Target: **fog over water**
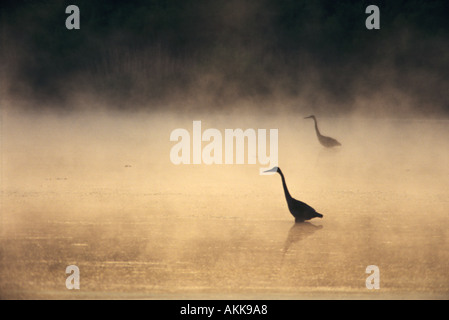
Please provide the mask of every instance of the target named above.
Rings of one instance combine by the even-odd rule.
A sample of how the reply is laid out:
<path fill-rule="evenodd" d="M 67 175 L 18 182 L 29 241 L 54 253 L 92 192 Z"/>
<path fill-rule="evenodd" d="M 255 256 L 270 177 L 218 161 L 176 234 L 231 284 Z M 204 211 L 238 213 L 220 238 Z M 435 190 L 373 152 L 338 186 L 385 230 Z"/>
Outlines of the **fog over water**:
<path fill-rule="evenodd" d="M 161 299 L 232 298 L 290 299 L 311 298 L 449 298 L 449 147 L 449 2 L 445 0 L 350 1 L 268 0 L 136 0 L 132 2 L 108 1 L 5 0 L 0 2 L 0 193 L 0 299 L 56 299 L 127 298 Z M 296 225 L 288 210 L 280 175 L 259 175 L 259 169 L 268 167 L 245 155 L 245 164 L 173 164 L 169 154 L 175 143 L 169 139 L 174 129 L 184 128 L 193 136 L 193 121 L 201 121 L 202 130 L 217 129 L 224 139 L 226 129 L 278 129 L 278 160 L 292 196 L 312 206 L 325 217 Z M 316 115 L 321 133 L 336 139 L 343 145 L 329 150 L 319 144 L 310 115 Z M 79 266 L 81 290 L 67 290 L 65 270 L 68 265 Z M 380 290 L 366 289 L 366 267 L 372 265 L 380 267 Z M 370 30 L 366 28 L 367 5 L 378 5 L 380 13 L 380 29 Z M 76 4 L 80 11 L 80 29 L 66 29 L 67 5 Z"/>
<path fill-rule="evenodd" d="M 333 118 L 316 114 L 322 134 L 337 138 L 343 145 L 337 149 L 325 149 L 318 143 L 312 121 L 303 119 L 310 111 L 286 114 L 246 112 L 179 114 L 171 112 L 75 112 L 63 115 L 19 112 L 4 107 L 2 117 L 1 219 L 0 236 L 0 294 L 2 298 L 286 298 L 449 298 L 448 184 L 449 178 L 448 120 L 417 118 L 402 119 L 350 116 Z M 292 196 L 309 204 L 325 217 L 297 225 L 288 211 L 279 175 L 259 176 L 260 165 L 174 165 L 170 160 L 170 151 L 175 143 L 168 140 L 173 129 L 184 128 L 192 132 L 192 120 L 201 120 L 203 129 L 215 128 L 224 133 L 224 129 L 279 129 L 279 163 Z M 72 263 L 80 268 L 81 290 L 67 290 L 65 268 Z M 367 265 L 377 265 L 380 270 L 380 290 L 368 290 L 365 285 Z"/>

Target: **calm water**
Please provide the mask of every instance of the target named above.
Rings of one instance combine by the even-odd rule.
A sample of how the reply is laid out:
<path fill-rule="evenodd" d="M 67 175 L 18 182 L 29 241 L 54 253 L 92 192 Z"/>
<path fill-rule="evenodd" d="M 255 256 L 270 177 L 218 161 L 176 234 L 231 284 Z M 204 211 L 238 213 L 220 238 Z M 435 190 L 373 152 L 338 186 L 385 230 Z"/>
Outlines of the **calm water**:
<path fill-rule="evenodd" d="M 205 127 L 226 128 L 279 128 L 279 164 L 285 175 L 292 196 L 311 205 L 325 217 L 302 224 L 295 224 L 287 209 L 279 175 L 259 176 L 259 165 L 174 166 L 169 159 L 171 130 L 181 127 L 191 130 L 192 120 L 159 117 L 118 117 L 87 119 L 24 119 L 12 116 L 5 121 L 2 145 L 2 202 L 0 236 L 0 298 L 132 298 L 164 299 L 265 298 L 269 299 L 332 298 L 449 298 L 449 147 L 449 121 L 413 120 L 406 121 L 345 119 L 323 119 L 320 124 L 322 133 L 338 138 L 344 145 L 338 150 L 325 150 L 317 143 L 311 122 L 283 118 L 256 120 L 242 118 L 238 120 L 207 118 L 203 121 Z M 67 291 L 65 267 L 73 264 L 79 266 L 81 290 Z M 365 285 L 367 265 L 377 265 L 380 270 L 380 290 L 368 290 Z"/>

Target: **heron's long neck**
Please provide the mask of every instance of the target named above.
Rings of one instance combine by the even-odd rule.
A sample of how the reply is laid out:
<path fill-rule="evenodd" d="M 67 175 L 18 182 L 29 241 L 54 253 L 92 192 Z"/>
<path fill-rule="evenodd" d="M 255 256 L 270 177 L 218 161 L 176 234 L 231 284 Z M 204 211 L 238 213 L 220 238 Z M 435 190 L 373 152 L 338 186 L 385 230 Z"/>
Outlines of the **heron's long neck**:
<path fill-rule="evenodd" d="M 283 187 L 286 199 L 287 199 L 287 201 L 291 200 L 292 198 L 288 190 L 284 176 L 282 172 L 282 171 L 279 170 L 279 173 L 281 177 L 283 185 Z"/>
<path fill-rule="evenodd" d="M 313 118 L 315 125 L 316 132 L 317 136 L 321 136 L 321 134 L 318 128 L 317 121 L 315 118 Z"/>

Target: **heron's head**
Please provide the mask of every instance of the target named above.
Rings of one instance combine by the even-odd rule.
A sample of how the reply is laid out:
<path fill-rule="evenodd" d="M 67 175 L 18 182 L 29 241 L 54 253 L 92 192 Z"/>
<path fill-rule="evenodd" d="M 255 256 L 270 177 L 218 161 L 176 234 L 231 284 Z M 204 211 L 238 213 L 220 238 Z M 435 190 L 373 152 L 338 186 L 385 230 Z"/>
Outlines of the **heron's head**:
<path fill-rule="evenodd" d="M 315 119 L 315 116 L 313 115 L 311 115 L 304 118 L 305 119 L 309 119 L 310 118 Z"/>
<path fill-rule="evenodd" d="M 272 167 L 274 168 L 264 171 L 264 173 L 275 172 L 279 172 L 280 171 L 279 167 Z"/>

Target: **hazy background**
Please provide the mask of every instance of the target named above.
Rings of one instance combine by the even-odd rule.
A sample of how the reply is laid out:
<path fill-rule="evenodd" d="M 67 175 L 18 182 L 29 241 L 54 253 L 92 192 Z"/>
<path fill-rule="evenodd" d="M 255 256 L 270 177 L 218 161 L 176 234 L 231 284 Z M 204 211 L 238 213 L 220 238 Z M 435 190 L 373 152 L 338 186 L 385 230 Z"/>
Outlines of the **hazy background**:
<path fill-rule="evenodd" d="M 81 108 L 90 110 L 102 107 L 124 110 L 170 110 L 185 111 L 194 109 L 223 110 L 242 108 L 270 109 L 281 106 L 300 111 L 306 106 L 328 115 L 343 114 L 356 110 L 368 113 L 407 116 L 410 111 L 433 115 L 447 114 L 448 110 L 449 27 L 447 16 L 449 5 L 446 1 L 299 1 L 295 0 L 275 1 L 138 0 L 131 3 L 120 1 L 1 1 L 1 51 L 4 95 L 29 108 L 40 110 L 48 108 L 64 111 Z M 65 27 L 65 8 L 70 4 L 78 4 L 81 14 L 81 29 L 69 31 Z M 378 5 L 381 12 L 381 30 L 367 30 L 365 8 L 371 4 Z"/>
<path fill-rule="evenodd" d="M 447 1 L 135 1 L 128 3 L 110 1 L 2 1 L 0 5 L 1 206 L 0 225 L 0 298 L 289 298 L 449 298 L 448 182 L 449 178 L 448 117 L 449 26 Z M 170 133 L 178 127 L 192 131 L 192 120 L 202 120 L 202 129 L 279 129 L 279 160 L 292 196 L 311 205 L 325 217 L 305 224 L 295 224 L 287 208 L 279 175 L 259 176 L 259 165 L 173 165 L 170 161 Z M 312 121 L 303 117 L 316 114 L 322 133 L 338 139 L 343 147 L 329 150 L 318 144 Z M 65 7 L 71 3 L 81 7 L 81 31 L 65 29 Z M 365 7 L 377 3 L 381 12 L 381 30 L 370 31 L 365 28 Z M 81 268 L 81 291 L 65 289 L 65 268 L 72 263 Z M 375 264 L 380 267 L 381 291 L 366 290 L 366 266 Z"/>

